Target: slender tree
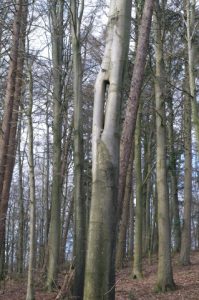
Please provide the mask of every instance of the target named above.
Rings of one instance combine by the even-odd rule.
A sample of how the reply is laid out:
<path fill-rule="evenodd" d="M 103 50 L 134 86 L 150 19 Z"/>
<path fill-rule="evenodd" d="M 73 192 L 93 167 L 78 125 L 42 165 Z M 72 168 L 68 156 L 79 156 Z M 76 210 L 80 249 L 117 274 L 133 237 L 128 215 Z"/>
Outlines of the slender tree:
<path fill-rule="evenodd" d="M 168 189 L 167 182 L 166 159 L 166 126 L 165 105 L 164 101 L 165 93 L 164 85 L 165 79 L 165 75 L 163 55 L 163 38 L 162 17 L 161 10 L 165 8 L 161 7 L 158 0 L 156 6 L 154 17 L 155 45 L 156 70 L 155 87 L 156 113 L 156 136 L 157 150 L 156 157 L 157 155 L 156 170 L 157 193 L 158 199 L 158 266 L 158 270 L 157 289 L 161 291 L 165 291 L 171 289 L 172 291 L 175 287 L 173 279 L 172 267 L 171 262 L 171 245 L 170 230 L 169 207 Z"/>
<path fill-rule="evenodd" d="M 76 297 L 83 297 L 84 274 L 85 262 L 86 231 L 86 217 L 85 213 L 86 211 L 83 186 L 83 161 L 84 157 L 83 148 L 83 135 L 82 112 L 82 70 L 81 47 L 81 38 L 80 31 L 81 23 L 83 15 L 84 7 L 84 0 L 80 1 L 72 0 L 71 3 L 71 11 L 72 39 L 73 61 L 73 76 L 74 110 L 74 206 L 75 220 L 74 245 L 75 267 L 75 274 L 73 292 Z"/>
<path fill-rule="evenodd" d="M 135 133 L 135 167 L 136 189 L 136 208 L 135 229 L 135 243 L 134 250 L 133 271 L 133 278 L 141 278 L 142 276 L 142 234 L 143 212 L 143 208 L 142 181 L 141 160 L 141 105 L 137 116 L 136 128 Z"/>
<path fill-rule="evenodd" d="M 151 22 L 153 9 L 153 0 L 145 0 L 142 16 L 141 24 L 139 29 L 137 49 L 136 50 L 136 57 L 133 72 L 131 83 L 131 87 L 128 101 L 126 111 L 122 134 L 121 138 L 120 149 L 120 169 L 119 180 L 118 203 L 118 207 L 117 212 L 118 218 L 119 220 L 122 212 L 122 205 L 124 193 L 125 184 L 126 180 L 126 176 L 131 150 L 132 143 L 131 143 L 135 130 L 137 114 L 139 104 L 139 100 L 144 74 L 148 45 L 149 35 L 151 26 Z"/>
<path fill-rule="evenodd" d="M 117 241 L 116 256 L 116 266 L 117 270 L 122 268 L 126 252 L 126 247 L 127 243 L 126 238 L 127 240 L 127 233 L 130 216 L 130 208 L 133 202 L 132 195 L 132 185 L 133 165 L 134 151 L 134 147 L 132 147 L 132 151 L 129 165 L 127 175 L 125 191 L 123 206 L 122 216 L 120 224 L 118 237 Z M 132 230 L 131 234 L 134 235 L 134 231 L 131 226 L 130 231 Z M 131 256 L 133 253 L 133 246 L 131 250 Z M 129 222 L 134 223 L 132 219 L 131 221 Z"/>
<path fill-rule="evenodd" d="M 13 26 L 12 44 L 11 45 L 10 62 L 7 81 L 4 109 L 0 139 L 0 279 L 3 275 L 4 253 L 5 225 L 6 215 L 8 206 L 9 194 L 13 170 L 15 161 L 16 147 L 16 133 L 17 129 L 18 115 L 21 93 L 24 59 L 25 37 L 28 6 L 28 0 L 17 0 L 15 8 L 16 8 Z"/>
<path fill-rule="evenodd" d="M 53 287 L 56 279 L 58 268 L 58 263 L 60 244 L 60 237 L 61 191 L 61 150 L 62 128 L 62 90 L 63 86 L 62 73 L 63 57 L 62 53 L 63 49 L 63 19 L 64 1 L 60 0 L 58 1 L 49 1 L 50 9 L 51 32 L 52 50 L 53 74 L 53 172 L 52 195 L 51 213 L 49 233 L 48 244 L 48 256 L 47 279 L 47 289 L 50 291 Z"/>
<path fill-rule="evenodd" d="M 191 122 L 193 113 L 193 120 L 195 119 L 196 115 L 195 116 L 196 111 L 194 95 L 195 95 L 193 71 L 192 50 L 190 36 L 190 12 L 192 11 L 190 6 L 190 2 L 188 0 L 184 2 L 184 7 L 185 15 L 187 15 L 187 37 L 188 45 L 185 44 L 185 53 L 188 57 L 188 62 L 185 58 L 185 89 L 186 93 L 184 95 L 184 137 L 185 159 L 184 192 L 184 211 L 182 227 L 182 235 L 180 255 L 180 260 L 181 264 L 186 265 L 190 265 L 191 236 L 191 214 L 192 192 L 192 146 L 191 144 L 192 140 L 191 136 L 192 124 Z M 193 122 L 193 126 L 197 124 Z"/>
<path fill-rule="evenodd" d="M 19 274 L 22 274 L 23 270 L 24 246 L 24 212 L 23 185 L 23 164 L 21 154 L 22 154 L 21 149 L 21 131 L 22 121 L 21 123 L 22 114 L 20 117 L 18 129 L 18 158 L 19 178 L 19 236 L 18 245 L 17 268 Z"/>
<path fill-rule="evenodd" d="M 34 164 L 34 160 L 33 141 L 34 143 L 33 132 L 32 114 L 33 106 L 33 86 L 32 69 L 30 65 L 28 63 L 29 83 L 29 101 L 28 116 L 27 114 L 28 120 L 28 137 L 29 135 L 28 144 L 28 152 L 29 174 L 29 180 L 30 202 L 30 236 L 29 257 L 28 278 L 27 289 L 26 300 L 33 300 L 35 299 L 34 282 L 34 264 L 36 260 L 35 259 L 35 231 L 36 227 L 35 214 L 36 203 L 35 192 L 35 177 Z"/>

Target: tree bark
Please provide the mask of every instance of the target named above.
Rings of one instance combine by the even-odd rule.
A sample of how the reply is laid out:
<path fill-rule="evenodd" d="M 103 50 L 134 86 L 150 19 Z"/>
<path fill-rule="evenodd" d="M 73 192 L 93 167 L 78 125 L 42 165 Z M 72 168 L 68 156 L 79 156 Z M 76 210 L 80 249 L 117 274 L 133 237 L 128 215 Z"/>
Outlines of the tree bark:
<path fill-rule="evenodd" d="M 133 164 L 134 152 L 134 148 L 132 148 L 131 156 L 127 174 L 126 184 L 125 191 L 123 206 L 122 216 L 120 224 L 118 237 L 116 251 L 116 267 L 117 269 L 121 269 L 123 265 L 124 260 L 126 251 L 126 247 L 127 241 L 126 242 L 127 235 L 127 231 L 129 222 L 130 214 L 130 201 L 134 201 L 131 199 L 132 193 L 131 194 L 132 188 L 132 182 Z M 134 232 L 131 233 L 134 234 Z M 133 254 L 133 249 L 132 252 Z"/>
<path fill-rule="evenodd" d="M 135 225 L 135 243 L 134 250 L 133 271 L 133 278 L 136 279 L 136 278 L 140 279 L 142 276 L 142 232 L 143 212 L 143 208 L 142 210 L 143 203 L 142 196 L 143 198 L 142 191 L 142 182 L 141 161 L 141 105 L 137 116 L 136 128 L 135 133 L 135 167 L 136 189 L 136 209 L 135 214 L 136 212 Z"/>
<path fill-rule="evenodd" d="M 86 263 L 84 294 L 84 300 L 115 299 L 115 266 L 116 218 L 119 156 L 119 126 L 122 86 L 124 78 L 124 72 L 127 55 L 129 40 L 131 13 L 131 6 L 132 4 L 130 0 L 112 0 L 110 5 L 109 18 L 107 29 L 107 33 L 106 46 L 100 72 L 97 77 L 95 89 L 93 125 L 92 150 L 93 165 L 92 168 L 92 195 L 88 236 L 88 243 Z"/>
<path fill-rule="evenodd" d="M 51 291 L 55 283 L 58 270 L 58 265 L 60 245 L 60 241 L 61 197 L 61 150 L 62 128 L 62 93 L 63 83 L 62 79 L 63 49 L 63 19 L 64 1 L 60 0 L 58 1 L 49 1 L 50 9 L 50 15 L 52 30 L 51 34 L 52 44 L 53 77 L 53 172 L 52 195 L 51 213 L 49 233 L 48 242 L 48 254 L 47 281 L 46 285 L 48 290 Z"/>
<path fill-rule="evenodd" d="M 19 102 L 20 104 L 22 81 L 24 60 L 25 40 L 26 23 L 27 19 L 28 4 L 28 0 L 18 0 L 16 4 L 16 12 L 13 24 L 13 31 L 11 52 L 10 57 L 11 57 L 7 81 L 5 101 L 5 106 L 0 137 L 0 256 L 2 256 L 4 251 L 3 244 L 4 246 L 6 214 L 8 206 L 9 194 L 13 170 L 15 161 L 16 147 L 16 134 L 18 118 Z M 3 274 L 3 265 L 0 263 L 0 279 Z M 3 261 L 1 257 L 0 261 Z"/>
<path fill-rule="evenodd" d="M 84 0 L 81 1 L 73 0 L 71 1 L 72 37 L 73 63 L 73 80 L 74 114 L 74 217 L 75 224 L 74 243 L 75 269 L 73 292 L 74 296 L 82 298 L 83 296 L 84 277 L 85 267 L 86 243 L 86 218 L 85 212 L 86 212 L 84 191 L 83 186 L 83 162 L 84 158 L 83 147 L 83 135 L 82 112 L 82 70 L 81 47 L 81 41 L 80 30 L 81 24 L 84 8 Z"/>
<path fill-rule="evenodd" d="M 156 112 L 156 131 L 157 153 L 156 152 L 157 159 L 156 166 L 158 206 L 158 236 L 159 240 L 158 249 L 158 269 L 157 290 L 163 291 L 172 290 L 175 288 L 173 277 L 171 261 L 171 247 L 170 230 L 169 207 L 169 202 L 167 181 L 166 160 L 166 124 L 164 91 L 165 75 L 163 56 L 163 43 L 161 21 L 162 23 L 161 8 L 158 1 L 156 4 L 156 12 L 154 16 L 155 44 L 156 71 L 155 88 Z"/>
<path fill-rule="evenodd" d="M 23 164 L 21 154 L 21 115 L 20 118 L 18 129 L 18 158 L 19 178 L 19 236 L 18 245 L 17 270 L 20 275 L 21 274 L 23 273 L 23 269 L 24 247 L 24 209 L 23 190 Z"/>
<path fill-rule="evenodd" d="M 181 227 L 179 211 L 178 190 L 178 185 L 177 168 L 176 163 L 177 159 L 176 154 L 174 143 L 175 143 L 174 138 L 174 127 L 173 129 L 174 120 L 173 101 L 171 97 L 168 101 L 169 116 L 168 121 L 168 127 L 169 149 L 169 153 L 170 159 L 169 166 L 169 170 L 171 181 L 171 196 L 172 218 L 173 231 L 174 241 L 174 245 L 173 250 L 174 252 L 178 252 L 180 251 L 181 239 Z"/>
<path fill-rule="evenodd" d="M 126 179 L 126 175 L 128 166 L 132 143 L 131 144 L 135 130 L 137 114 L 139 104 L 139 100 L 144 74 L 148 45 L 149 35 L 151 26 L 151 22 L 153 7 L 153 0 L 146 0 L 144 6 L 140 28 L 139 32 L 138 43 L 136 53 L 136 57 L 131 83 L 131 88 L 126 110 L 125 120 L 123 125 L 123 129 L 121 138 L 120 149 L 120 169 L 119 180 L 118 203 L 118 207 L 117 212 L 118 220 L 120 219 L 122 212 L 122 205 L 124 193 Z"/>
<path fill-rule="evenodd" d="M 195 57 L 194 58 L 195 51 L 194 47 L 196 42 L 194 41 L 197 39 L 195 34 L 196 30 L 195 17 L 196 1 L 194 0 L 185 0 L 184 3 L 185 8 L 184 10 L 186 21 L 186 37 L 187 41 L 188 63 L 188 72 L 189 88 L 192 100 L 191 102 L 192 110 L 192 114 L 193 128 L 195 132 L 196 139 L 197 151 L 199 154 L 199 110 L 197 101 L 196 96 L 196 87 L 194 71 Z"/>
<path fill-rule="evenodd" d="M 190 84 L 188 80 L 189 76 L 189 69 L 187 63 L 185 65 L 185 89 L 188 93 L 184 94 L 184 146 L 185 150 L 184 183 L 184 211 L 182 227 L 182 234 L 180 254 L 180 261 L 182 265 L 190 265 L 191 236 L 191 214 L 192 192 L 192 148 L 191 144 L 192 140 L 191 136 L 192 122 L 191 124 L 192 111 L 192 107 L 191 102 L 194 100 L 189 96 L 190 88 Z"/>
<path fill-rule="evenodd" d="M 29 174 L 29 180 L 30 202 L 30 234 L 29 257 L 28 278 L 27 289 L 26 300 L 35 300 L 34 281 L 34 269 L 36 260 L 35 259 L 35 231 L 36 227 L 35 214 L 36 203 L 35 192 L 35 182 L 34 165 L 34 161 L 33 138 L 33 128 L 32 119 L 33 97 L 33 84 L 32 71 L 30 66 L 28 66 L 29 70 L 29 99 L 28 122 L 28 132 L 29 138 L 28 143 L 28 152 Z"/>

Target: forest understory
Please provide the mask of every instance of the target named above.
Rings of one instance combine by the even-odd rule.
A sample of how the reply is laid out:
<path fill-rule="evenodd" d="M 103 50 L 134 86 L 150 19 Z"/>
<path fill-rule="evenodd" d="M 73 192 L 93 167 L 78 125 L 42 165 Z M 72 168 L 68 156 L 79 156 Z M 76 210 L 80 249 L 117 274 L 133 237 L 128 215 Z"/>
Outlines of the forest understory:
<path fill-rule="evenodd" d="M 181 266 L 179 263 L 179 256 L 175 255 L 172 260 L 173 262 L 173 268 L 174 278 L 176 285 L 176 290 L 174 291 L 163 293 L 156 293 L 154 288 L 157 276 L 157 259 L 154 255 L 149 263 L 149 259 L 144 259 L 143 264 L 143 278 L 139 280 L 133 280 L 131 262 L 127 263 L 123 269 L 117 273 L 116 286 L 116 300 L 151 300 L 155 299 L 164 300 L 184 300 L 191 299 L 195 300 L 199 299 L 199 251 L 195 251 L 191 253 L 191 266 Z M 27 287 L 26 279 L 6 277 L 6 281 L 2 285 L 0 291 L 0 299 L 5 300 L 23 300 L 26 296 L 26 285 Z M 59 277 L 59 287 L 54 291 L 48 294 L 43 287 L 44 280 L 39 272 L 36 279 L 35 300 L 55 300 L 64 279 L 64 271 Z"/>

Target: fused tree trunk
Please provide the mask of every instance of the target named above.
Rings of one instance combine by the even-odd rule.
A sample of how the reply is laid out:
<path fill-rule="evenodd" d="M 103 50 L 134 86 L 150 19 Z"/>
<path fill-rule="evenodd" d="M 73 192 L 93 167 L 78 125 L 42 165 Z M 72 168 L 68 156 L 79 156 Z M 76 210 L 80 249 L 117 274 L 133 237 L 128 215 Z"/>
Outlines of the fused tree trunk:
<path fill-rule="evenodd" d="M 30 66 L 29 69 L 29 99 L 28 122 L 28 153 L 29 175 L 29 180 L 30 202 L 30 236 L 29 241 L 30 239 L 29 252 L 29 257 L 28 278 L 27 289 L 26 300 L 33 300 L 35 299 L 34 284 L 34 269 L 35 265 L 34 264 L 36 260 L 35 259 L 35 228 L 36 230 L 35 213 L 36 202 L 35 195 L 35 186 L 34 163 L 33 140 L 33 128 L 32 119 L 33 97 L 33 86 L 32 71 Z"/>
<path fill-rule="evenodd" d="M 111 0 L 107 31 L 107 36 L 105 50 L 100 72 L 97 77 L 95 88 L 92 147 L 92 157 L 93 161 L 92 172 L 92 195 L 89 226 L 88 233 L 88 242 L 86 262 L 84 293 L 84 300 L 115 299 L 115 253 L 116 233 L 115 229 L 116 225 L 117 193 L 118 181 L 119 153 L 119 126 L 122 85 L 124 78 L 124 72 L 127 55 L 129 40 L 131 13 L 131 0 Z"/>
<path fill-rule="evenodd" d="M 159 240 L 158 249 L 158 269 L 157 290 L 164 291 L 171 290 L 175 288 L 173 277 L 171 261 L 171 247 L 170 230 L 169 207 L 169 202 L 167 181 L 166 158 L 166 126 L 164 90 L 165 76 L 164 64 L 163 57 L 163 43 L 161 22 L 162 22 L 159 3 L 158 1 L 156 7 L 156 12 L 154 15 L 155 46 L 156 69 L 155 88 L 156 112 L 156 134 L 157 150 L 156 175 L 158 203 L 158 236 Z"/>
<path fill-rule="evenodd" d="M 62 71 L 63 57 L 62 53 L 63 47 L 63 17 L 64 1 L 60 0 L 58 1 L 49 1 L 50 8 L 51 30 L 52 50 L 53 72 L 53 173 L 52 194 L 51 213 L 49 233 L 48 244 L 48 256 L 47 279 L 47 289 L 51 291 L 55 283 L 58 270 L 58 266 L 60 243 L 60 230 L 61 208 L 61 150 L 62 128 Z"/>
<path fill-rule="evenodd" d="M 117 214 L 119 220 L 122 212 L 122 204 L 124 193 L 126 178 L 127 171 L 131 149 L 132 143 L 131 143 L 135 130 L 137 114 L 139 104 L 139 100 L 144 74 L 145 65 L 147 53 L 149 36 L 150 32 L 152 15 L 153 9 L 153 0 L 146 0 L 144 6 L 141 23 L 138 36 L 138 42 L 137 46 L 135 63 L 131 82 L 131 86 L 130 93 L 127 105 L 125 119 L 121 138 L 120 149 L 120 169 L 119 182 L 118 201 L 118 205 Z"/>
<path fill-rule="evenodd" d="M 3 261 L 4 251 L 5 227 L 6 215 L 8 206 L 9 194 L 13 170 L 15 161 L 16 147 L 16 136 L 18 117 L 18 113 L 21 94 L 22 79 L 24 59 L 25 37 L 28 4 L 28 0 L 18 0 L 16 4 L 16 11 L 13 26 L 12 44 L 10 57 L 11 57 L 8 74 L 5 101 L 5 107 L 3 116 L 0 140 L 0 279 L 3 275 Z"/>
<path fill-rule="evenodd" d="M 73 290 L 73 296 L 82 298 L 83 296 L 84 276 L 86 248 L 86 223 L 85 214 L 86 210 L 85 203 L 85 199 L 83 191 L 83 162 L 84 158 L 83 147 L 83 135 L 82 112 L 82 72 L 81 49 L 81 43 L 80 28 L 83 14 L 84 6 L 84 1 L 71 0 L 71 4 L 72 36 L 73 64 L 73 76 L 74 110 L 74 217 L 75 224 L 74 245 L 75 267 L 75 274 Z"/>

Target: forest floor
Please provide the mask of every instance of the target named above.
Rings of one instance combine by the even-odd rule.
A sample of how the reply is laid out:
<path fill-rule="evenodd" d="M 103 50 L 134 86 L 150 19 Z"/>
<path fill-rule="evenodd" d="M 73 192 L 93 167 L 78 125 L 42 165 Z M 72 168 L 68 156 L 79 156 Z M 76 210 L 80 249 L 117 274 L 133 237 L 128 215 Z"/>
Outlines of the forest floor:
<path fill-rule="evenodd" d="M 199 250 L 191 253 L 191 265 L 184 267 L 180 266 L 178 256 L 173 257 L 173 264 L 174 280 L 177 287 L 175 291 L 165 293 L 156 293 L 154 289 L 157 277 L 157 260 L 154 256 L 151 263 L 145 258 L 143 265 L 143 278 L 138 280 L 132 279 L 132 270 L 130 265 L 127 266 L 117 274 L 116 285 L 116 300 L 158 300 L 185 300 L 190 299 L 195 300 L 199 300 Z M 26 279 L 16 279 L 8 277 L 0 288 L 0 300 L 24 300 L 26 293 Z M 44 281 L 38 273 L 36 280 L 36 295 L 35 300 L 55 300 L 58 290 L 51 293 L 46 293 L 42 288 Z M 60 277 L 60 285 L 63 280 L 64 276 L 63 273 Z"/>

